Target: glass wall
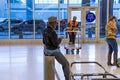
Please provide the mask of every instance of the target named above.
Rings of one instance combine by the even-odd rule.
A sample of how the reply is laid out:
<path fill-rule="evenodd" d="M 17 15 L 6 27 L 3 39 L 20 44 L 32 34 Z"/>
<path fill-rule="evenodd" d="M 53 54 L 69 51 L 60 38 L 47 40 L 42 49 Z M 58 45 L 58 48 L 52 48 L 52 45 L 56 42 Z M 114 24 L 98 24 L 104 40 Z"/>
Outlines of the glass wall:
<path fill-rule="evenodd" d="M 56 0 L 48 0 L 50 1 L 46 0 L 35 0 L 35 20 L 39 21 L 35 23 L 35 38 L 37 39 L 41 39 L 42 37 L 42 33 L 44 29 L 45 29 L 48 24 L 48 19 L 50 16 L 54 16 L 57 17 L 58 20 L 58 1 Z M 57 28 L 56 30 L 58 30 Z"/>
<path fill-rule="evenodd" d="M 10 9 L 9 7 L 10 11 L 9 14 L 10 12 L 10 39 L 23 39 L 23 38 L 27 39 L 27 38 L 29 39 L 33 39 L 33 34 L 31 34 L 31 38 L 29 34 L 27 36 L 25 35 L 24 26 L 25 28 L 24 24 L 27 25 L 28 23 L 27 22 L 25 23 L 26 20 L 32 19 L 32 5 L 26 5 L 31 3 L 26 3 L 26 0 L 24 3 L 23 1 L 15 2 L 15 0 L 13 2 L 13 4 L 11 1 L 10 5 Z M 33 30 L 30 31 L 33 32 Z"/>
<path fill-rule="evenodd" d="M 113 9 L 113 16 L 114 14 L 117 18 L 117 23 L 116 24 L 118 29 L 117 38 L 120 38 L 120 0 L 114 0 Z"/>
<path fill-rule="evenodd" d="M 0 13 L 1 11 L 0 16 L 0 39 L 8 39 L 8 33 L 9 35 L 8 30 L 9 32 L 8 23 L 8 4 L 7 0 L 0 0 L 0 5 L 1 3 L 0 8 Z"/>
<path fill-rule="evenodd" d="M 67 4 L 66 0 L 61 0 L 59 7 L 60 6 L 60 9 L 59 10 L 60 10 L 59 20 L 60 20 L 60 25 L 57 26 L 60 26 L 60 28 L 58 27 L 58 30 L 60 30 L 60 34 L 59 35 L 60 35 L 60 37 L 64 37 L 64 31 L 67 26 L 68 23 L 68 14 L 67 11 L 69 10 L 67 8 L 68 5 Z M 59 32 L 59 31 L 58 32 Z"/>
<path fill-rule="evenodd" d="M 68 9 L 68 5 L 71 6 L 80 6 L 89 4 L 89 6 L 99 6 L 98 2 L 99 0 L 90 0 L 90 3 L 82 4 L 83 1 L 86 1 L 84 0 L 61 0 L 58 2 L 59 0 L 0 0 L 1 5 L 0 12 L 1 10 L 0 21 L 0 39 L 42 39 L 42 33 L 44 29 L 45 29 L 48 24 L 48 17 L 53 16 L 57 17 L 58 20 L 59 18 L 58 24 L 56 28 L 56 32 L 59 33 L 57 34 L 63 37 L 63 33 L 65 28 L 67 27 L 68 15 L 67 11 Z M 118 19 L 117 25 L 118 27 L 118 32 L 120 32 L 119 26 L 120 18 L 120 0 L 114 0 L 113 13 Z M 100 38 L 103 38 L 101 34 L 103 33 L 102 28 L 100 28 Z M 120 34 L 116 35 L 119 36 L 119 35 Z M 103 35 L 105 35 L 104 33 Z M 101 1 L 103 0 L 100 0 Z"/>
<path fill-rule="evenodd" d="M 90 0 L 90 5 L 93 6 L 99 6 L 99 0 Z"/>

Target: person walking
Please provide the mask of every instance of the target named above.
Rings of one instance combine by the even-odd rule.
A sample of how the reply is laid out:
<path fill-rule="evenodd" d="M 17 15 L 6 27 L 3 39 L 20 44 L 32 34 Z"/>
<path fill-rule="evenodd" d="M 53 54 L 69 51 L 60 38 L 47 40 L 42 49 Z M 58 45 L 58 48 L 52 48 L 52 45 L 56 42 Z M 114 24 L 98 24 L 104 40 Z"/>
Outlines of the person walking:
<path fill-rule="evenodd" d="M 59 46 L 62 40 L 61 38 L 58 38 L 56 33 L 54 29 L 56 28 L 56 25 L 57 21 L 56 17 L 52 16 L 48 18 L 49 25 L 47 27 L 44 31 L 43 34 L 43 43 L 45 47 L 43 48 L 45 48 L 44 51 L 45 56 L 55 56 L 55 58 L 62 66 L 63 71 L 65 78 L 65 80 L 70 80 L 70 68 L 69 63 L 62 53 L 61 54 L 60 47 L 61 46 Z"/>
<path fill-rule="evenodd" d="M 116 17 L 115 16 L 111 16 L 109 19 L 108 23 L 107 23 L 105 28 L 106 32 L 106 39 L 108 46 L 108 52 L 107 59 L 108 57 L 107 61 L 107 65 L 110 66 L 117 66 L 118 67 L 117 61 L 118 53 L 118 45 L 116 39 L 117 28 L 116 25 Z M 113 65 L 111 62 L 112 54 L 114 51 L 113 58 Z"/>

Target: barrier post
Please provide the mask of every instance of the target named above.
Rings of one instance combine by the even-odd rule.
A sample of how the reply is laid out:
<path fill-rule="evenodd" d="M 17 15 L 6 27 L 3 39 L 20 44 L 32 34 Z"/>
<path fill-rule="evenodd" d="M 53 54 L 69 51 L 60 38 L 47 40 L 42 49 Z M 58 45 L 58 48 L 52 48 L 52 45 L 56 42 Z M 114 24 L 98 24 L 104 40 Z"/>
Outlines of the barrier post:
<path fill-rule="evenodd" d="M 55 76 L 53 68 L 53 65 L 55 65 L 55 57 L 53 56 L 45 56 L 44 59 L 44 80 L 55 80 Z"/>

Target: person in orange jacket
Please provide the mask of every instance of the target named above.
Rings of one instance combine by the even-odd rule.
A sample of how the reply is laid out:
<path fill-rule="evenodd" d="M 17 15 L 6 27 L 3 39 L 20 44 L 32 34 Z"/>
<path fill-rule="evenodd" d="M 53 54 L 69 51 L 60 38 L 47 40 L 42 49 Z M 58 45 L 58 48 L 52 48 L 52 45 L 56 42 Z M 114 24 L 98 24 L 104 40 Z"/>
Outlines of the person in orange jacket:
<path fill-rule="evenodd" d="M 76 28 L 78 28 L 78 22 L 76 21 L 77 17 L 75 16 L 73 16 L 73 20 L 70 20 L 68 23 L 68 31 L 76 31 Z M 75 44 L 75 42 L 76 32 L 69 32 L 69 44 Z"/>

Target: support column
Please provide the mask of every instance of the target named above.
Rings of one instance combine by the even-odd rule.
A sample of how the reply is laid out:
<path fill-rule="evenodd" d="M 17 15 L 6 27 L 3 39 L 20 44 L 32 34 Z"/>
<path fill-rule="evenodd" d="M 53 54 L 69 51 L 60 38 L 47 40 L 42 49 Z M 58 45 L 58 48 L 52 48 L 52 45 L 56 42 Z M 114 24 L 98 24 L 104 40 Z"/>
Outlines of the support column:
<path fill-rule="evenodd" d="M 33 3 L 34 5 L 33 0 L 26 0 L 26 20 L 30 20 L 33 19 Z"/>
<path fill-rule="evenodd" d="M 103 0 L 101 1 L 100 10 L 100 14 L 101 18 L 100 16 L 101 20 L 100 18 L 101 22 L 100 22 L 102 27 L 105 26 L 107 19 L 107 0 Z"/>
<path fill-rule="evenodd" d="M 114 0 L 109 0 L 109 16 L 113 16 L 113 4 Z"/>
<path fill-rule="evenodd" d="M 105 27 L 104 26 L 106 25 L 107 19 L 107 0 L 102 0 L 100 6 L 100 14 L 101 18 L 100 16 L 100 22 L 101 26 Z M 113 0 L 109 0 L 109 11 L 108 16 L 109 14 L 108 19 L 110 15 L 111 17 L 113 14 Z"/>
<path fill-rule="evenodd" d="M 64 2 L 64 0 L 60 0 L 60 4 L 63 4 Z"/>

